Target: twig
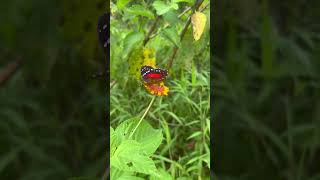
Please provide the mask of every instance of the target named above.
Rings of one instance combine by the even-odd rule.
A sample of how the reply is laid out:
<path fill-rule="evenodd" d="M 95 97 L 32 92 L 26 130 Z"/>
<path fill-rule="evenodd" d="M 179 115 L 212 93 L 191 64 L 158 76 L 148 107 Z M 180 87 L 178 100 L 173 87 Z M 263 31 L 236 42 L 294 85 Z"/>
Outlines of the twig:
<path fill-rule="evenodd" d="M 173 49 L 173 51 L 172 55 L 169 60 L 167 68 L 169 70 L 171 69 L 173 62 L 174 58 L 175 59 L 177 52 L 178 48 L 176 45 Z M 180 35 L 180 41 L 182 41 L 185 34 L 187 30 L 187 29 L 191 23 L 191 17 L 189 17 Z M 193 8 L 193 12 L 194 11 L 199 8 L 202 3 L 205 0 L 197 0 L 197 1 L 194 6 Z"/>
<path fill-rule="evenodd" d="M 20 57 L 16 57 L 18 58 L 14 61 L 7 64 L 3 71 L 0 75 L 0 86 L 4 85 L 5 83 L 6 82 L 13 76 L 18 69 L 22 62 L 21 58 Z"/>
<path fill-rule="evenodd" d="M 182 12 L 182 13 L 178 15 L 178 18 L 180 18 L 186 13 L 192 9 L 192 7 L 188 7 L 187 9 Z M 202 13 L 205 9 L 209 7 L 210 3 L 208 3 L 204 6 L 206 7 L 204 7 L 200 10 Z M 160 31 L 150 36 L 150 39 L 152 39 L 158 35 Z M 166 24 L 161 30 L 166 29 L 169 25 L 170 27 L 170 24 Z"/>
<path fill-rule="evenodd" d="M 178 15 L 178 18 L 180 18 L 187 12 L 193 8 L 189 7 L 188 8 L 184 10 L 181 14 Z"/>
<path fill-rule="evenodd" d="M 192 9 L 192 7 L 188 7 L 188 8 L 184 10 L 181 14 L 178 15 L 178 18 L 180 18 L 186 13 L 190 10 Z M 150 40 L 151 39 L 155 37 L 159 34 L 160 31 L 158 31 L 158 32 L 150 36 Z M 169 25 L 170 27 L 170 24 L 166 24 L 162 29 L 161 27 L 161 30 L 166 29 Z"/>
<path fill-rule="evenodd" d="M 200 11 L 202 12 L 207 8 L 209 7 L 210 3 L 207 3 Z"/>
<path fill-rule="evenodd" d="M 153 23 L 153 24 L 150 29 L 143 42 L 143 46 L 145 46 L 150 39 L 150 37 L 152 33 L 155 29 L 157 24 L 160 19 L 160 16 L 157 16 L 154 22 Z"/>

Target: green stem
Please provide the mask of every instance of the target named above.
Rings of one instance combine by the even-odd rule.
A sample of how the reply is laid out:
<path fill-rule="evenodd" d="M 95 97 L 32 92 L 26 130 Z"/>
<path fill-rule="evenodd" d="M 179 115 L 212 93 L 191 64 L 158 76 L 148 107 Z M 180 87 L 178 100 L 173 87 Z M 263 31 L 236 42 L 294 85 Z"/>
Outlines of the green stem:
<path fill-rule="evenodd" d="M 129 137 L 130 140 L 131 138 L 135 132 L 136 130 L 139 126 L 146 115 L 149 111 L 151 107 L 151 105 L 152 105 L 154 101 L 156 96 L 153 96 L 153 97 L 150 103 L 149 104 L 149 105 L 143 115 L 140 119 L 138 123 L 134 129 L 133 130 Z"/>

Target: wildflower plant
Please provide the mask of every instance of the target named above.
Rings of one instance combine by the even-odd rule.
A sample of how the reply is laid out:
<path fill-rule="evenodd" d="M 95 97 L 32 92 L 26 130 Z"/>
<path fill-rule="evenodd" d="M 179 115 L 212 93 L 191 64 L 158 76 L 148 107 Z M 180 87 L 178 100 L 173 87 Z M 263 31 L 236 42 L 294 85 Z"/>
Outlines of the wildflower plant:
<path fill-rule="evenodd" d="M 174 105 L 174 101 L 168 101 L 178 94 L 174 78 L 174 73 L 172 66 L 178 50 L 182 45 L 181 41 L 186 33 L 196 36 L 197 43 L 201 44 L 201 36 L 204 31 L 205 21 L 201 23 L 195 22 L 200 18 L 207 15 L 201 14 L 194 19 L 191 27 L 190 18 L 195 12 L 200 13 L 206 8 L 199 9 L 200 5 L 205 2 L 208 6 L 209 1 L 197 0 L 193 3 L 189 1 L 176 1 L 172 0 L 169 4 L 158 1 L 136 3 L 127 1 L 111 1 L 112 18 L 117 20 L 111 20 L 111 44 L 111 79 L 119 77 L 118 82 L 111 90 L 111 110 L 110 115 L 111 119 L 110 136 L 110 159 L 111 165 L 110 176 L 112 180 L 121 179 L 144 179 L 161 180 L 181 178 L 191 179 L 195 177 L 209 177 L 207 172 L 210 166 L 208 142 L 209 136 L 208 121 L 204 117 L 201 129 L 185 137 L 186 142 L 203 136 L 200 144 L 194 143 L 189 148 L 199 147 L 199 152 L 180 162 L 174 154 L 170 126 L 163 117 L 163 113 L 167 113 L 178 119 L 175 115 L 174 109 L 166 109 L 158 104 L 163 102 Z M 168 58 L 163 58 L 163 54 L 172 53 Z M 181 18 L 175 26 L 172 20 Z M 202 163 L 206 163 L 206 169 L 202 170 Z M 125 31 L 122 27 L 134 27 Z M 187 32 L 191 28 L 197 33 Z M 206 104 L 205 109 L 209 108 L 209 104 L 207 100 Z M 201 24 L 200 30 L 194 28 L 199 28 L 196 24 Z M 164 47 L 170 49 L 163 53 Z M 127 23 L 125 26 L 117 21 Z M 185 12 L 182 7 L 189 9 Z M 112 36 L 119 37 L 112 40 Z M 123 70 L 125 65 L 128 70 Z M 118 72 L 120 76 L 114 76 Z M 204 109 L 206 116 L 208 111 Z M 198 171 L 194 172 L 195 166 Z M 183 166 L 179 163 L 186 164 Z M 188 162 L 183 162 L 188 159 Z"/>

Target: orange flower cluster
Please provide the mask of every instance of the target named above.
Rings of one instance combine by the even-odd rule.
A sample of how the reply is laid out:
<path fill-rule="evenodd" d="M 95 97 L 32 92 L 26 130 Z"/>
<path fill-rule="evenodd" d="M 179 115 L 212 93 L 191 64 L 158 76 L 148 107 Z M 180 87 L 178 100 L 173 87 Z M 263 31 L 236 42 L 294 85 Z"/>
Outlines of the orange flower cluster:
<path fill-rule="evenodd" d="M 159 96 L 167 96 L 169 91 L 169 88 L 166 86 L 165 86 L 163 82 L 158 83 L 152 84 L 144 83 L 144 86 L 148 92 L 154 95 Z"/>

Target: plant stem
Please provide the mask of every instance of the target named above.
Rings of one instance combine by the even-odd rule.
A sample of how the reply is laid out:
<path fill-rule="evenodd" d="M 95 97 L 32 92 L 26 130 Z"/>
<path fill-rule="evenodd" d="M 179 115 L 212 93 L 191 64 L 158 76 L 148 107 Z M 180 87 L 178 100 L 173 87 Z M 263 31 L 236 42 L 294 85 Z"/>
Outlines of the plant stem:
<path fill-rule="evenodd" d="M 143 42 L 143 46 L 145 46 L 150 39 L 151 34 L 152 34 L 155 29 L 157 24 L 160 19 L 160 16 L 157 16 L 156 19 L 150 29 Z"/>
<path fill-rule="evenodd" d="M 169 70 L 171 69 L 173 62 L 174 58 L 175 59 L 177 52 L 178 48 L 176 45 L 173 49 L 173 51 L 172 55 L 169 60 L 167 68 Z M 180 41 L 182 41 L 185 34 L 188 28 L 191 23 L 191 16 L 190 16 L 187 21 L 180 35 Z M 194 6 L 193 7 L 193 11 L 197 10 L 200 6 L 204 0 L 197 0 Z"/>
<path fill-rule="evenodd" d="M 148 112 L 149 112 L 150 108 L 154 101 L 156 96 L 153 96 L 153 97 L 150 103 L 149 104 L 149 105 L 143 115 L 140 119 L 138 123 L 134 129 L 133 130 L 129 137 L 129 139 L 132 137 L 136 130 L 139 126 L 142 121 Z"/>

